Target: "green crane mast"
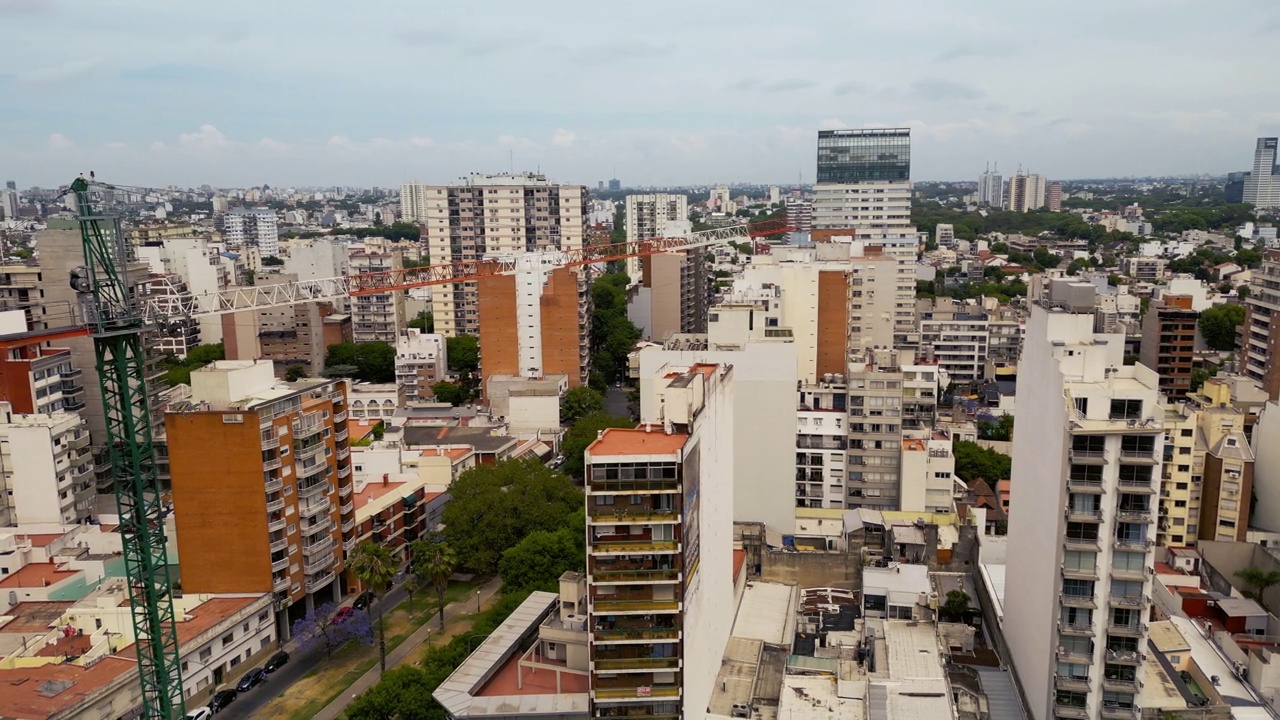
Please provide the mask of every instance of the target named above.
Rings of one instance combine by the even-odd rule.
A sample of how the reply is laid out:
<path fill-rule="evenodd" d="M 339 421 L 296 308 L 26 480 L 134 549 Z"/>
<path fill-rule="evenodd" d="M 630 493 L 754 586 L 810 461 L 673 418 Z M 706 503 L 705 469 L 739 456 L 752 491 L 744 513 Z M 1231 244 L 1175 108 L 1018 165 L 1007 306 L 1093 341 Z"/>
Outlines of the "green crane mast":
<path fill-rule="evenodd" d="M 167 563 L 164 511 L 157 474 L 152 424 L 145 379 L 143 334 L 148 328 L 136 298 L 131 297 L 127 276 L 126 244 L 118 218 L 95 214 L 90 198 L 90 183 L 81 176 L 71 184 L 78 210 L 85 266 L 72 271 L 71 284 L 80 297 L 92 335 L 106 424 L 106 439 L 128 578 L 131 613 L 142 696 L 142 717 L 151 720 L 173 720 L 184 716 L 184 703 L 172 589 Z"/>

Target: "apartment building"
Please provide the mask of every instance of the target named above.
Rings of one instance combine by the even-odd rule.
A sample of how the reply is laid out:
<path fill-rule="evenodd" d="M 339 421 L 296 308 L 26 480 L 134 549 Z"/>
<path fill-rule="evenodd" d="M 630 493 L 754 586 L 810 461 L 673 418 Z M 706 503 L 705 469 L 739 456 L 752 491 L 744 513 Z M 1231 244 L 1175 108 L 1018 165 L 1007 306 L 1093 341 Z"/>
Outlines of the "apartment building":
<path fill-rule="evenodd" d="M 902 351 L 906 358 L 899 358 L 896 352 L 880 351 L 851 358 L 848 375 L 849 445 L 846 461 L 848 469 L 847 506 L 886 510 L 899 509 L 903 423 L 902 413 L 904 373 L 902 360 L 909 358 L 909 353 Z"/>
<path fill-rule="evenodd" d="M 900 468 L 901 476 L 899 493 L 898 510 L 909 512 L 952 513 L 956 496 L 955 459 L 953 454 L 951 437 L 945 433 L 936 433 L 927 438 L 903 438 Z"/>
<path fill-rule="evenodd" d="M 1052 181 L 1047 184 L 1046 195 L 1046 207 L 1051 212 L 1061 212 L 1062 208 L 1063 190 L 1062 183 L 1058 181 Z"/>
<path fill-rule="evenodd" d="M 1152 301 L 1142 320 L 1142 337 L 1140 363 L 1158 372 L 1160 390 L 1171 400 L 1185 399 L 1190 391 L 1199 313 L 1193 307 L 1193 298 L 1189 296 L 1164 294 L 1158 299 Z"/>
<path fill-rule="evenodd" d="M 956 241 L 953 224 L 943 223 L 938 223 L 935 228 L 935 242 L 939 248 L 954 249 L 956 245 Z"/>
<path fill-rule="evenodd" d="M 998 209 L 1003 209 L 1005 202 L 1004 185 L 1002 177 L 999 172 L 997 163 L 996 169 L 987 168 L 979 177 L 978 184 L 978 204 Z"/>
<path fill-rule="evenodd" d="M 982 379 L 985 373 L 985 364 L 990 354 L 988 345 L 990 335 L 989 318 L 982 305 L 972 302 L 958 302 L 951 298 L 938 298 L 934 300 L 921 300 L 917 302 L 918 324 L 920 335 L 920 355 L 924 363 L 935 365 L 946 372 L 952 382 L 972 382 Z"/>
<path fill-rule="evenodd" d="M 631 241 L 664 237 L 681 236 L 691 230 L 688 208 L 688 197 L 682 194 L 654 193 L 656 194 L 627 195 L 625 209 L 625 226 L 627 239 Z M 641 268 L 648 259 L 636 257 L 626 259 L 626 270 L 632 286 L 638 283 L 641 275 Z"/>
<path fill-rule="evenodd" d="M 428 402 L 434 398 L 433 385 L 446 379 L 448 367 L 447 354 L 447 343 L 443 335 L 425 333 L 416 328 L 405 328 L 397 338 L 395 366 L 396 381 L 404 391 L 406 403 Z"/>
<path fill-rule="evenodd" d="M 487 378 L 496 375 L 532 378 L 561 374 L 568 376 L 571 388 L 586 384 L 590 370 L 590 290 L 586 274 L 576 269 L 540 266 L 531 255 L 515 275 L 493 276 L 478 280 L 477 315 L 479 319 L 480 374 L 486 381 L 483 387 L 487 397 Z"/>
<path fill-rule="evenodd" d="M 1164 433 L 1157 374 L 1143 365 L 1124 366 L 1122 337 L 1093 333 L 1093 300 L 1051 285 L 1049 295 L 1032 306 L 1019 380 L 1019 402 L 1038 411 L 1020 416 L 1013 442 L 1013 471 L 1009 538 L 1008 576 L 1019 580 L 1006 586 L 1004 634 L 1030 714 L 1036 718 L 1136 718 L 1146 652 L 1151 593 L 1152 546 L 1163 457 L 1157 445 Z"/>
<path fill-rule="evenodd" d="M 275 211 L 266 207 L 250 208 L 239 207 L 231 209 L 216 219 L 223 238 L 229 248 L 233 249 L 254 250 L 260 258 L 269 257 L 279 257 L 279 247 L 278 222 Z"/>
<path fill-rule="evenodd" d="M 788 198 L 785 203 L 787 226 L 793 228 L 795 233 L 809 233 L 813 228 L 813 200 L 806 198 Z"/>
<path fill-rule="evenodd" d="M 844 374 L 825 375 L 815 383 L 802 386 L 796 420 L 796 507 L 825 508 L 845 508 L 846 454 L 849 443 L 847 400 L 847 388 Z"/>
<path fill-rule="evenodd" d="M 1245 301 L 1246 317 L 1240 329 L 1242 350 L 1241 355 L 1243 374 L 1261 384 L 1272 400 L 1280 400 L 1280 363 L 1276 359 L 1280 349 L 1276 344 L 1280 337 L 1280 250 L 1268 250 L 1261 265 L 1253 270 L 1249 287 L 1250 291 Z"/>
<path fill-rule="evenodd" d="M 910 130 L 906 128 L 819 130 L 817 157 L 817 181 L 814 187 L 813 214 L 813 229 L 837 229 L 854 228 L 873 236 L 891 235 L 901 232 L 914 232 L 910 222 L 911 185 L 910 180 Z"/>
<path fill-rule="evenodd" d="M 25 263 L 0 266 L 0 311 L 21 310 L 24 315 L 27 328 L 41 327 L 41 317 L 43 313 L 44 284 L 44 273 L 37 261 L 29 261 Z M 70 305 L 62 311 L 62 322 L 54 325 L 66 326 L 74 324 Z"/>
<path fill-rule="evenodd" d="M 343 568 L 343 542 L 354 538 L 355 518 L 346 407 L 346 383 L 342 380 L 305 379 L 289 384 L 276 379 L 271 361 L 220 361 L 192 373 L 192 402 L 172 405 L 165 417 L 173 476 L 173 498 L 184 589 L 189 592 L 272 592 L 281 621 L 281 632 L 315 604 L 340 598 L 340 583 L 333 582 Z"/>
<path fill-rule="evenodd" d="M 20 525 L 45 523 L 68 525 L 84 522 L 92 516 L 96 494 L 93 459 L 89 447 L 89 434 L 83 419 L 75 413 L 59 409 L 49 413 L 27 414 L 15 412 L 10 403 L 0 401 L 0 525 Z"/>
<path fill-rule="evenodd" d="M 184 317 L 176 317 L 167 319 L 157 336 L 154 351 L 166 355 L 171 354 L 179 358 L 185 358 L 188 352 L 202 342 L 200 322 L 192 318 Z M 151 276 L 147 289 L 147 294 L 158 299 L 168 299 L 177 300 L 191 297 L 191 291 L 181 276 L 169 274 Z"/>
<path fill-rule="evenodd" d="M 437 263 L 471 262 L 493 255 L 512 255 L 541 250 L 577 250 L 583 247 L 587 231 L 587 194 L 584 186 L 552 184 L 545 176 L 537 174 L 512 174 L 488 175 L 474 174 L 451 186 L 426 186 L 413 190 L 421 199 L 407 208 L 422 225 L 430 256 Z M 431 296 L 437 332 L 449 337 L 461 334 L 479 335 L 478 285 L 472 282 L 433 286 Z"/>
<path fill-rule="evenodd" d="M 639 282 L 633 287 L 628 300 L 628 317 L 642 332 L 645 339 L 660 340 L 674 333 L 706 333 L 711 287 L 705 249 L 659 253 L 645 257 L 640 269 Z"/>
<path fill-rule="evenodd" d="M 1243 202 L 1249 203 L 1260 209 L 1271 208 L 1280 208 L 1280 166 L 1277 162 L 1280 157 L 1277 153 L 1277 149 L 1280 144 L 1280 138 L 1272 137 L 1257 138 L 1252 171 L 1244 177 L 1241 198 Z"/>
<path fill-rule="evenodd" d="M 1162 279 L 1168 262 L 1165 258 L 1155 257 L 1132 256 L 1120 258 L 1120 269 L 1123 274 L 1139 282 L 1147 282 L 1152 283 Z"/>
<path fill-rule="evenodd" d="M 234 283 L 233 268 L 224 262 L 219 250 L 225 246 L 194 235 L 190 225 L 180 226 L 169 229 L 154 228 L 135 237 L 137 244 L 134 251 L 139 259 L 147 261 L 153 275 L 170 275 L 180 279 L 186 291 L 194 295 L 212 294 L 226 289 Z M 215 315 L 194 320 L 199 328 L 199 341 L 205 343 L 222 342 L 222 320 Z"/>
<path fill-rule="evenodd" d="M 397 290 L 353 296 L 348 301 L 352 319 L 354 342 L 383 342 L 395 345 L 401 329 L 406 326 L 404 291 Z M 349 270 L 352 275 L 395 271 L 404 268 L 400 251 L 390 248 L 387 244 L 370 240 L 362 249 L 353 249 L 349 255 Z"/>
<path fill-rule="evenodd" d="M 1036 174 L 1028 174 L 1020 169 L 1013 177 L 1009 178 L 1006 187 L 1007 202 L 1005 207 L 1009 210 L 1015 212 L 1026 212 L 1045 207 L 1046 183 L 1044 176 Z"/>
<path fill-rule="evenodd" d="M 18 310 L 0 311 L 0 400 L 10 404 L 12 412 L 22 414 L 51 414 L 60 410 L 74 413 L 84 409 L 83 371 L 74 364 L 69 348 L 51 347 L 50 343 L 59 343 L 82 334 L 74 329 L 63 332 L 55 331 L 27 331 L 25 312 Z"/>
<path fill-rule="evenodd" d="M 590 708 L 593 717 L 702 715 L 708 703 L 732 623 L 733 582 L 728 581 L 732 560 L 733 438 L 732 434 L 733 370 L 729 366 L 697 365 L 687 368 L 667 368 L 657 380 L 663 425 L 605 430 L 585 452 L 587 529 L 587 612 Z"/>
<path fill-rule="evenodd" d="M 343 552 L 348 555 L 358 544 L 368 541 L 388 547 L 399 561 L 408 560 L 408 545 L 441 527 L 443 509 L 449 498 L 446 493 L 426 491 L 426 478 L 400 472 L 383 474 L 380 478 L 357 478 L 353 500 L 355 504 L 355 525 L 350 539 L 344 541 Z M 346 579 L 346 587 L 359 587 L 359 580 L 348 572 Z"/>

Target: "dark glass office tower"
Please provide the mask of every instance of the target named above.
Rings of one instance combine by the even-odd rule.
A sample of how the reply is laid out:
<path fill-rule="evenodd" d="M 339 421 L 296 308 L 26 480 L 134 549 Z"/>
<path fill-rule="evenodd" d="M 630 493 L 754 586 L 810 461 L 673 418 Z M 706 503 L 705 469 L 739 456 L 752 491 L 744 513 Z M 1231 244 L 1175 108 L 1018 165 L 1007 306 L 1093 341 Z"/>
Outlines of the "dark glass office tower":
<path fill-rule="evenodd" d="M 818 146 L 817 183 L 854 183 L 872 181 L 910 181 L 910 128 L 889 128 L 884 129 L 856 129 L 819 131 Z"/>

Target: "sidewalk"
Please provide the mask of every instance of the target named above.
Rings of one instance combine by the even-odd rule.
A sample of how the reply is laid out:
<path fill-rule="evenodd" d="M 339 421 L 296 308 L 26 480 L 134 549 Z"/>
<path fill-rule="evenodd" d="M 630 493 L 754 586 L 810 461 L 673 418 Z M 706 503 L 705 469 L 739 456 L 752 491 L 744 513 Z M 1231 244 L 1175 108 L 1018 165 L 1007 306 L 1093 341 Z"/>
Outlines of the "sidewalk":
<path fill-rule="evenodd" d="M 375 665 L 333 701 L 314 716 L 316 720 L 337 720 L 354 698 L 376 684 L 380 678 L 380 667 Z M 391 669 L 401 664 L 409 657 L 416 657 L 421 651 L 422 646 L 439 627 L 438 612 L 423 625 L 387 655 L 387 668 Z M 474 612 L 475 600 L 472 596 L 449 604 L 445 608 L 445 618 L 446 622 L 465 612 Z M 494 578 L 480 589 L 480 603 L 486 603 L 495 596 L 501 585 L 501 578 Z"/>

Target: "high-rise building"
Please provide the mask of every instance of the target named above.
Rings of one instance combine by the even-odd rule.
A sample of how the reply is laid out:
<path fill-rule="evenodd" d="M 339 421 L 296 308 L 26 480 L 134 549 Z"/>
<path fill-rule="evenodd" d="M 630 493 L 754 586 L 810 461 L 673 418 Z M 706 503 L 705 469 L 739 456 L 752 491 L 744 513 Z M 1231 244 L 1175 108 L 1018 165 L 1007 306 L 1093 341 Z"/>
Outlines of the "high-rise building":
<path fill-rule="evenodd" d="M 1226 182 L 1224 188 L 1224 202 L 1229 203 L 1244 203 L 1244 191 L 1246 180 L 1252 173 L 1247 172 L 1236 172 L 1228 173 Z"/>
<path fill-rule="evenodd" d="M 0 190 L 0 218 L 8 220 L 16 219 L 18 216 L 18 204 L 19 197 L 17 191 L 13 189 Z"/>
<path fill-rule="evenodd" d="M 405 327 L 405 292 L 401 290 L 390 291 L 353 296 L 349 300 L 355 342 L 383 342 L 395 345 L 401 329 Z M 362 274 L 397 271 L 403 267 L 403 261 L 399 250 L 391 247 L 388 243 L 380 243 L 370 239 L 362 249 L 352 249 L 348 258 L 350 273 Z"/>
<path fill-rule="evenodd" d="M 653 238 L 682 236 L 692 230 L 688 218 L 688 199 L 684 194 L 659 194 L 631 195 L 626 196 L 626 236 L 629 241 L 634 241 Z M 626 259 L 626 271 L 629 277 L 629 284 L 633 286 L 639 283 L 644 258 L 635 257 Z"/>
<path fill-rule="evenodd" d="M 421 220 L 431 259 L 435 264 L 477 261 L 492 255 L 513 255 L 540 250 L 578 250 L 584 246 L 587 228 L 587 194 L 584 186 L 552 184 L 544 175 L 531 174 L 471 175 L 457 185 L 424 187 L 425 218 Z M 476 282 L 433 286 L 431 295 L 436 331 L 448 337 L 463 334 L 479 335 L 480 325 Z"/>
<path fill-rule="evenodd" d="M 427 198 L 429 191 L 429 186 L 416 182 L 402 184 L 400 194 L 401 216 L 405 222 L 425 223 L 427 217 Z"/>
<path fill-rule="evenodd" d="M 955 247 L 955 240 L 954 225 L 947 223 L 938 223 L 935 228 L 935 242 L 939 248 L 944 248 L 951 249 Z"/>
<path fill-rule="evenodd" d="M 1063 191 L 1061 182 L 1057 181 L 1053 181 L 1048 183 L 1046 191 L 1046 205 L 1049 211 L 1054 212 L 1061 212 L 1062 206 Z"/>
<path fill-rule="evenodd" d="M 660 340 L 674 333 L 701 333 L 707 330 L 707 312 L 711 290 L 704 248 L 687 251 L 665 252 L 644 257 L 638 284 L 628 298 L 628 316 L 648 340 Z"/>
<path fill-rule="evenodd" d="M 165 417 L 173 476 L 173 498 L 179 551 L 183 565 L 183 587 L 188 593 L 273 592 L 283 631 L 313 605 L 340 598 L 339 583 L 333 582 L 343 568 L 344 552 L 354 545 L 355 511 L 347 425 L 345 380 L 306 379 L 291 384 L 276 380 L 271 361 L 220 361 L 192 373 L 192 401 L 171 406 Z"/>
<path fill-rule="evenodd" d="M 516 274 L 485 277 L 477 282 L 479 341 L 481 349 L 481 377 L 486 379 L 494 374 L 526 378 L 534 378 L 559 374 L 568 375 L 570 387 L 586 385 L 590 368 L 590 308 L 589 289 L 583 272 L 568 268 L 543 268 L 535 262 L 528 262 Z"/>
<path fill-rule="evenodd" d="M 1245 320 L 1241 327 L 1242 351 L 1242 373 L 1260 384 L 1272 400 L 1280 400 L 1280 321 L 1280 250 L 1267 250 L 1261 265 L 1253 270 L 1249 287 L 1250 291 L 1245 301 L 1246 309 Z"/>
<path fill-rule="evenodd" d="M 92 516 L 96 491 L 93 459 L 89 448 L 89 433 L 82 418 L 77 413 L 58 410 L 48 414 L 22 414 L 14 412 L 10 403 L 0 401 L 0 525 L 38 524 L 71 525 L 84 522 Z"/>
<path fill-rule="evenodd" d="M 1122 711 L 1136 717 L 1151 600 L 1152 545 L 1161 477 L 1163 420 L 1157 374 L 1143 365 L 1125 365 L 1123 336 L 1094 334 L 1092 287 L 1058 281 L 1051 284 L 1048 296 L 1032 306 L 1019 373 L 1019 403 L 1037 411 L 1020 415 L 1013 441 L 1012 489 L 1008 541 L 1018 551 L 1009 553 L 1007 573 L 1018 581 L 1006 586 L 1004 633 L 1030 715 L 1038 720 L 1065 717 L 1099 718 Z"/>
<path fill-rule="evenodd" d="M 1280 139 L 1273 137 L 1257 138 L 1252 172 L 1244 179 L 1243 202 L 1251 204 L 1259 209 L 1280 208 L 1280 165 L 1277 165 L 1277 149 Z"/>
<path fill-rule="evenodd" d="M 404 390 L 406 402 L 412 403 L 430 401 L 434 396 L 432 386 L 446 379 L 447 367 L 447 343 L 442 335 L 425 333 L 416 328 L 407 328 L 401 332 L 396 344 L 395 370 L 397 383 Z"/>
<path fill-rule="evenodd" d="M 984 206 L 1000 209 L 1004 207 L 1004 185 L 1002 177 L 997 169 L 993 170 L 989 168 L 979 175 L 978 186 L 978 204 Z"/>
<path fill-rule="evenodd" d="M 619 179 L 612 179 L 608 181 L 608 191 L 620 191 L 622 186 Z"/>
<path fill-rule="evenodd" d="M 229 248 L 238 249 L 255 249 L 260 257 L 276 257 L 279 253 L 278 221 L 275 211 L 268 208 L 239 208 L 229 209 L 219 220 L 224 240 Z"/>
<path fill-rule="evenodd" d="M 15 181 L 10 180 L 5 182 L 5 189 L 12 190 L 16 190 L 17 186 Z"/>
<path fill-rule="evenodd" d="M 1197 325 L 1199 313 L 1192 307 L 1193 297 L 1184 295 L 1174 295 L 1165 293 L 1161 298 L 1152 301 L 1142 320 L 1142 340 L 1140 348 L 1140 361 L 1143 365 L 1156 371 L 1159 376 L 1159 389 L 1171 400 L 1183 400 L 1191 390 L 1191 383 Z"/>
<path fill-rule="evenodd" d="M 813 227 L 813 204 L 811 200 L 800 198 L 787 198 L 786 203 L 786 217 L 788 227 L 794 228 L 795 233 L 809 233 Z"/>
<path fill-rule="evenodd" d="M 664 368 L 657 391 L 663 411 L 663 425 L 607 430 L 586 450 L 587 574 L 591 715 L 595 717 L 633 716 L 701 717 L 705 712 L 732 624 L 733 585 L 724 573 L 732 564 L 733 434 L 733 368 L 715 365 Z"/>
<path fill-rule="evenodd" d="M 1007 186 L 1007 198 L 1006 209 L 1016 212 L 1026 212 L 1044 207 L 1046 190 L 1044 177 L 1037 174 L 1028 174 L 1020 170 L 1017 174 L 1009 179 Z"/>

